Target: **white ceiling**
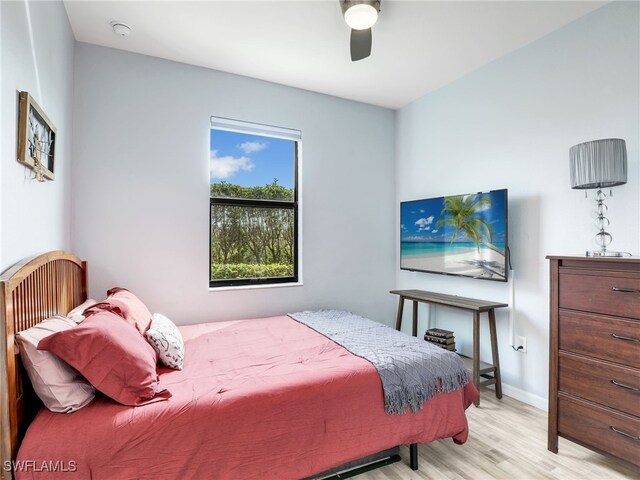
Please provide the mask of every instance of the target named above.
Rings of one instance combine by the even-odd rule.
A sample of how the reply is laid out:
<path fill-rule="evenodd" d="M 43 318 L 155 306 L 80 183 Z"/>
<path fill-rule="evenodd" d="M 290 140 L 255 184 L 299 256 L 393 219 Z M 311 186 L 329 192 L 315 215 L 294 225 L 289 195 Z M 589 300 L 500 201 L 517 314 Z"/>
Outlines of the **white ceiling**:
<path fill-rule="evenodd" d="M 371 58 L 351 63 L 349 55 L 349 30 L 343 20 L 338 0 L 314 1 L 82 1 L 66 0 L 65 5 L 75 37 L 80 41 L 178 61 L 395 109 L 549 33 L 606 3 L 602 1 L 410 1 L 382 0 L 380 17 L 373 29 L 373 45 Z M 109 25 L 113 19 L 131 25 L 132 32 L 129 38 L 116 37 Z"/>

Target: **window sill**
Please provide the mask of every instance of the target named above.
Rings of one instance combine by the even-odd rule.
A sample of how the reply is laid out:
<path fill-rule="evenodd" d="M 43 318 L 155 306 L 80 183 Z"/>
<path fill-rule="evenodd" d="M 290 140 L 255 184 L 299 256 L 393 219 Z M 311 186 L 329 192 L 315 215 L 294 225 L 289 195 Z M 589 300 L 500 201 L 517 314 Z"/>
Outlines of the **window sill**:
<path fill-rule="evenodd" d="M 220 287 L 209 287 L 210 292 L 224 291 L 243 290 L 265 289 L 272 288 L 295 287 L 299 287 L 303 286 L 303 282 L 293 282 L 289 283 L 275 283 L 271 284 L 249 285 L 228 286 Z"/>

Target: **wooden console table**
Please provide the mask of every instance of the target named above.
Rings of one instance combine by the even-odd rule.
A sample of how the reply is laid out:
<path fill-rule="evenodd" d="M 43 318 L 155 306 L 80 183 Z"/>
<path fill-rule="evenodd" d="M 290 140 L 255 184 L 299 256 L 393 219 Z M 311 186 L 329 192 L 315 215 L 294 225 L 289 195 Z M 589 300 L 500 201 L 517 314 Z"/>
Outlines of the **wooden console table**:
<path fill-rule="evenodd" d="M 446 306 L 466 310 L 473 312 L 473 357 L 469 358 L 461 355 L 467 367 L 472 373 L 473 383 L 478 388 L 485 385 L 495 385 L 495 392 L 498 399 L 502 398 L 502 394 L 498 347 L 497 341 L 495 319 L 495 309 L 509 306 L 504 303 L 499 303 L 420 290 L 393 290 L 389 293 L 399 295 L 399 300 L 396 325 L 396 331 L 401 329 L 404 306 L 404 301 L 409 300 L 413 302 L 412 335 L 417 337 L 418 303 L 422 303 Z M 481 312 L 486 312 L 488 316 L 493 365 L 480 362 L 480 316 Z M 479 397 L 474 403 L 477 407 L 480 402 Z M 480 377 L 484 378 L 481 382 Z"/>

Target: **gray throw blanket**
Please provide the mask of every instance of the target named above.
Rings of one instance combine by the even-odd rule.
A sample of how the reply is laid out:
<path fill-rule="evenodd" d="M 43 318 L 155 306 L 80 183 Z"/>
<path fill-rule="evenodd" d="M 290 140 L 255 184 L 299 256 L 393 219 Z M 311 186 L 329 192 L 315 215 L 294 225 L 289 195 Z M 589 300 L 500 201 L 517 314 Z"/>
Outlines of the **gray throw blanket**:
<path fill-rule="evenodd" d="M 386 412 L 390 414 L 403 414 L 408 406 L 414 413 L 422 408 L 425 401 L 430 399 L 440 392 L 448 392 L 462 388 L 468 381 L 467 373 L 460 357 L 454 353 L 433 345 L 421 339 L 404 334 L 387 326 L 344 311 L 328 310 L 295 312 L 288 315 L 293 319 L 309 327 L 340 345 L 352 353 L 369 361 L 377 369 L 383 385 Z"/>

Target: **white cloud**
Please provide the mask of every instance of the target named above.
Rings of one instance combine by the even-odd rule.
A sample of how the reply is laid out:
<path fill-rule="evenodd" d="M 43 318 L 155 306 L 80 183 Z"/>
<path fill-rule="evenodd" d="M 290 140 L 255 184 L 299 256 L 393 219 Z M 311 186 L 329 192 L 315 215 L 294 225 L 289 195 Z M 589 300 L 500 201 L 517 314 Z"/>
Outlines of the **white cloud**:
<path fill-rule="evenodd" d="M 423 229 L 424 229 L 432 223 L 434 219 L 434 216 L 430 216 L 426 218 L 421 218 L 416 221 L 415 224 L 416 225 Z"/>
<path fill-rule="evenodd" d="M 230 177 L 241 170 L 246 171 L 251 171 L 254 167 L 254 165 L 250 158 L 246 157 L 238 157 L 228 156 L 218 157 L 216 150 L 211 151 L 210 166 L 210 178 L 225 179 Z"/>
<path fill-rule="evenodd" d="M 437 233 L 438 231 L 439 230 L 436 229 L 432 230 L 432 233 Z"/>
<path fill-rule="evenodd" d="M 267 143 L 261 142 L 245 142 L 236 146 L 240 149 L 247 155 L 256 152 L 263 150 L 267 147 Z"/>
<path fill-rule="evenodd" d="M 488 210 L 491 208 L 491 202 L 491 201 L 487 202 L 489 203 L 478 207 L 476 207 L 475 212 L 480 212 Z M 463 201 L 466 201 L 469 197 L 474 196 L 484 196 L 487 194 L 469 194 L 471 195 L 467 195 L 463 196 Z M 490 200 L 490 196 L 489 199 Z"/>
<path fill-rule="evenodd" d="M 422 236 L 416 235 L 412 235 L 414 236 L 410 236 L 402 238 L 402 241 L 423 241 L 427 238 Z"/>
<path fill-rule="evenodd" d="M 419 213 L 423 213 L 426 211 L 422 209 L 418 210 L 421 212 Z"/>

